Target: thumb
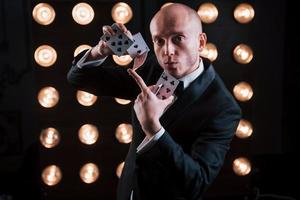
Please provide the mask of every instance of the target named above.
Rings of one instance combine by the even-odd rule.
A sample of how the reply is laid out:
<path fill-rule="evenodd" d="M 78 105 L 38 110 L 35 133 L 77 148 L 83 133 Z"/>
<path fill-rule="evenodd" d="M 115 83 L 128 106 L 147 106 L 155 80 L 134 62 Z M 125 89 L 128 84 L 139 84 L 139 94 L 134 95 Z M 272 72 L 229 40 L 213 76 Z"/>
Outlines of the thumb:
<path fill-rule="evenodd" d="M 166 105 L 170 105 L 168 104 L 172 103 L 173 99 L 174 101 L 174 97 L 172 94 L 171 96 L 164 100 L 164 103 L 165 101 Z"/>

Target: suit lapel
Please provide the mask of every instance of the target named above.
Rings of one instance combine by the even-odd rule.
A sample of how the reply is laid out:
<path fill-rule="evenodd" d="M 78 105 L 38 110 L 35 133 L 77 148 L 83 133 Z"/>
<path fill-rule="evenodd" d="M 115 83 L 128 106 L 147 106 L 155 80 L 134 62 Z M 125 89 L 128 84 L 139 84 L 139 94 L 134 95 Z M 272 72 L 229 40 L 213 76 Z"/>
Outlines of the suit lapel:
<path fill-rule="evenodd" d="M 215 72 L 212 65 L 209 65 L 208 67 L 204 65 L 206 68 L 201 75 L 192 82 L 188 88 L 186 88 L 179 98 L 175 101 L 173 105 L 171 105 L 169 109 L 164 113 L 160 119 L 162 125 L 166 128 L 171 125 L 178 116 L 179 115 L 194 102 L 199 98 L 208 87 L 215 77 Z"/>

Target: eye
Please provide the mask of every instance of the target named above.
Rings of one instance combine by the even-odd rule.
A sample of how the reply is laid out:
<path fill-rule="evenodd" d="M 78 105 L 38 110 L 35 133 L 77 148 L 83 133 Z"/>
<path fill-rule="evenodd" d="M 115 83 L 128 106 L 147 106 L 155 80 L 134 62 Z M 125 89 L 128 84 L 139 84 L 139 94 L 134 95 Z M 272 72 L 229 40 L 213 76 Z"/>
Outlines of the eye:
<path fill-rule="evenodd" d="M 160 38 L 156 38 L 154 41 L 154 43 L 158 45 L 158 46 L 162 46 L 164 44 L 164 40 Z"/>
<path fill-rule="evenodd" d="M 172 41 L 176 44 L 180 43 L 184 40 L 184 36 L 180 35 L 177 35 L 173 37 Z"/>

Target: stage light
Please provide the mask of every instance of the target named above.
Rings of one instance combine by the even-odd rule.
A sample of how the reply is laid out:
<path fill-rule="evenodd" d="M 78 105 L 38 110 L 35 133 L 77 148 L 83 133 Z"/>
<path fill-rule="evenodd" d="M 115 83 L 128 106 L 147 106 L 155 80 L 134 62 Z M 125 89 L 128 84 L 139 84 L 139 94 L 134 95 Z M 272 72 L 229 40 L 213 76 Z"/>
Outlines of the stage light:
<path fill-rule="evenodd" d="M 52 65 L 56 62 L 57 56 L 57 54 L 54 48 L 48 45 L 41 45 L 35 50 L 34 57 L 35 61 L 41 66 L 44 67 L 48 67 Z"/>
<path fill-rule="evenodd" d="M 85 3 L 77 3 L 72 10 L 72 14 L 74 21 L 81 25 L 86 25 L 90 23 L 93 20 L 94 16 L 94 11 L 92 7 L 89 4 Z"/>
<path fill-rule="evenodd" d="M 118 23 L 127 24 L 125 23 L 129 22 L 133 15 L 131 7 L 127 4 L 123 2 L 119 2 L 114 5 L 111 11 L 111 14 L 114 21 Z"/>
<path fill-rule="evenodd" d="M 50 165 L 45 168 L 42 173 L 42 179 L 45 184 L 49 186 L 52 186 L 58 184 L 62 178 L 62 173 L 59 167 L 55 165 Z"/>
<path fill-rule="evenodd" d="M 124 167 L 125 162 L 120 163 L 117 167 L 116 172 L 116 174 L 119 179 L 121 175 Z"/>
<path fill-rule="evenodd" d="M 214 4 L 210 3 L 205 3 L 201 4 L 197 12 L 200 17 L 200 18 L 203 23 L 208 23 L 206 24 L 212 23 L 217 19 L 218 15 L 218 10 Z"/>
<path fill-rule="evenodd" d="M 211 43 L 207 43 L 203 50 L 200 52 L 200 56 L 204 57 L 208 59 L 212 62 L 217 58 L 218 54 L 218 53 L 217 49 L 215 45 Z"/>
<path fill-rule="evenodd" d="M 236 174 L 240 176 L 244 176 L 250 173 L 251 171 L 251 165 L 250 161 L 246 158 L 242 157 L 235 159 L 233 163 L 233 170 Z"/>
<path fill-rule="evenodd" d="M 40 141 L 43 146 L 47 148 L 52 148 L 56 146 L 57 146 L 60 141 L 60 135 L 58 131 L 54 128 L 50 127 L 50 128 L 45 129 L 41 131 L 40 137 Z"/>
<path fill-rule="evenodd" d="M 115 98 L 115 101 L 120 104 L 122 105 L 126 105 L 130 103 L 132 101 L 129 100 L 117 98 Z"/>
<path fill-rule="evenodd" d="M 46 3 L 38 3 L 34 8 L 32 12 L 32 15 L 35 21 L 40 24 L 43 25 L 48 25 L 52 23 L 55 18 L 55 11 L 52 6 Z"/>
<path fill-rule="evenodd" d="M 161 9 L 173 4 L 172 2 L 166 2 L 168 3 L 164 3 L 161 7 Z"/>
<path fill-rule="evenodd" d="M 78 132 L 78 136 L 81 142 L 88 145 L 94 144 L 98 139 L 99 137 L 99 133 L 97 127 L 91 124 L 86 124 L 82 126 L 81 127 Z"/>
<path fill-rule="evenodd" d="M 251 99 L 253 95 L 253 90 L 249 83 L 243 82 L 239 82 L 241 83 L 236 84 L 233 89 L 234 96 L 240 101 L 247 101 Z"/>
<path fill-rule="evenodd" d="M 133 130 L 132 129 L 132 125 L 124 123 L 118 126 L 116 130 L 115 135 L 117 139 L 120 143 L 130 143 L 132 140 L 132 134 Z"/>
<path fill-rule="evenodd" d="M 38 95 L 38 100 L 41 105 L 46 108 L 50 108 L 54 106 L 58 103 L 59 99 L 59 94 L 57 90 L 53 87 L 45 87 L 41 89 Z"/>
<path fill-rule="evenodd" d="M 80 177 L 82 180 L 84 182 L 89 184 L 95 182 L 98 178 L 100 174 L 98 167 L 93 163 L 88 163 L 84 165 L 80 170 Z"/>
<path fill-rule="evenodd" d="M 88 49 L 93 48 L 89 45 L 84 44 L 79 46 L 75 49 L 74 53 L 74 57 L 75 57 L 83 51 Z"/>
<path fill-rule="evenodd" d="M 255 13 L 253 8 L 250 4 L 246 3 L 241 3 L 235 8 L 234 13 L 234 17 L 239 23 L 243 23 L 244 24 L 250 22 L 254 17 Z"/>
<path fill-rule="evenodd" d="M 241 45 L 236 46 L 233 52 L 234 59 L 239 63 L 242 64 L 246 64 L 250 62 L 252 60 L 253 56 L 253 52 L 252 50 L 248 45 L 244 44 L 239 44 Z"/>
<path fill-rule="evenodd" d="M 77 100 L 81 105 L 85 106 L 89 106 L 93 105 L 96 101 L 97 100 L 97 96 L 94 95 L 90 93 L 83 91 L 78 90 L 77 93 Z"/>
<path fill-rule="evenodd" d="M 237 128 L 235 135 L 239 138 L 247 138 L 251 136 L 253 131 L 253 130 L 252 126 L 250 122 L 244 119 L 241 119 Z"/>
<path fill-rule="evenodd" d="M 119 56 L 113 55 L 113 59 L 118 65 L 125 66 L 129 64 L 133 59 L 128 55 Z"/>

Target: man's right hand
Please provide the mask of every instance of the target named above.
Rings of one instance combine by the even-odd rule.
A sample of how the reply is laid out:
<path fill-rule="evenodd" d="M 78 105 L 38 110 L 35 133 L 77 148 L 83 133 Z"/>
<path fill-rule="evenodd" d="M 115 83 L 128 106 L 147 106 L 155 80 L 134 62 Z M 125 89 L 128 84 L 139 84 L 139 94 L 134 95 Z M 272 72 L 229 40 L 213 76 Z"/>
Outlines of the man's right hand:
<path fill-rule="evenodd" d="M 101 40 L 100 40 L 97 45 L 93 47 L 91 51 L 89 57 L 88 55 L 87 61 L 93 60 L 102 59 L 113 54 L 112 50 L 109 48 L 105 41 Z M 102 27 L 102 30 L 103 34 L 112 35 L 116 34 L 111 27 L 111 26 L 106 25 Z M 124 33 L 130 38 L 132 39 L 132 35 L 128 29 L 122 24 L 120 23 L 116 23 L 117 25 L 121 30 Z"/>

